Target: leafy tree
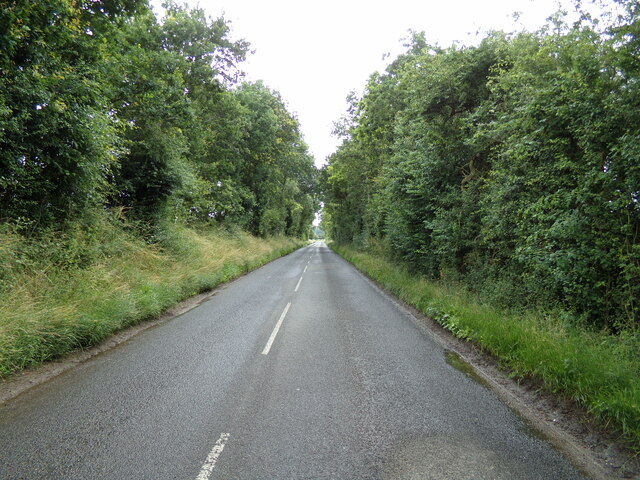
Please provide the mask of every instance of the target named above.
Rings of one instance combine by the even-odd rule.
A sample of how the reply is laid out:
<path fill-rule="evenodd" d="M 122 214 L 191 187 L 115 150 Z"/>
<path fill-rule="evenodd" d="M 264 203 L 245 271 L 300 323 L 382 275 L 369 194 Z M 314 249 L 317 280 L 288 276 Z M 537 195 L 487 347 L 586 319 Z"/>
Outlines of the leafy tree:
<path fill-rule="evenodd" d="M 243 60 L 248 47 L 245 41 L 233 42 L 228 38 L 229 27 L 223 19 L 212 20 L 207 18 L 202 9 L 189 9 L 168 1 L 165 5 L 167 10 L 162 23 L 158 23 L 151 12 L 139 16 L 122 33 L 120 42 L 127 47 L 113 60 L 113 100 L 119 118 L 127 122 L 126 143 L 128 151 L 115 178 L 117 193 L 116 202 L 131 208 L 142 218 L 151 219 L 163 213 L 168 200 L 172 197 L 173 212 L 181 216 L 207 217 L 219 211 L 208 207 L 206 199 L 221 180 L 202 177 L 209 165 L 217 160 L 210 156 L 211 139 L 216 135 L 215 126 L 222 120 L 230 120 L 229 116 L 218 118 L 212 117 L 211 112 L 226 115 L 220 105 L 230 106 L 223 82 L 237 75 L 236 65 Z"/>
<path fill-rule="evenodd" d="M 240 103 L 245 107 L 248 114 L 244 139 L 244 161 L 239 173 L 243 186 L 255 196 L 254 204 L 244 207 L 254 213 L 248 226 L 251 232 L 262 235 L 287 234 L 295 236 L 305 236 L 313 218 L 317 202 L 314 197 L 316 175 L 312 157 L 308 153 L 307 147 L 301 135 L 298 122 L 287 110 L 279 95 L 259 83 L 244 83 L 237 92 Z"/>
<path fill-rule="evenodd" d="M 371 239 L 382 239 L 390 253 L 430 277 L 460 281 L 500 303 L 515 307 L 532 306 L 566 311 L 579 321 L 613 330 L 637 326 L 640 277 L 640 224 L 638 160 L 639 147 L 638 8 L 636 2 L 622 2 L 627 14 L 610 28 L 597 27 L 587 16 L 571 27 L 558 19 L 540 32 L 509 36 L 492 32 L 476 47 L 430 48 L 420 35 L 415 35 L 406 53 L 398 58 L 383 75 L 372 75 L 362 99 L 355 102 L 341 125 L 345 140 L 324 171 L 327 222 L 333 238 L 341 242 L 353 242 L 366 247 Z"/>
<path fill-rule="evenodd" d="M 280 96 L 258 83 L 236 87 L 242 76 L 239 66 L 250 50 L 247 41 L 231 39 L 228 21 L 208 18 L 203 10 L 166 1 L 164 18 L 157 20 L 145 0 L 52 0 L 32 2 L 17 0 L 0 2 L 0 72 L 3 78 L 0 88 L 0 220 L 13 222 L 36 231 L 63 229 L 80 216 L 101 216 L 112 207 L 154 228 L 167 219 L 182 222 L 218 222 L 250 229 L 256 234 L 306 236 L 317 206 L 317 173 L 294 116 L 288 112 Z"/>
<path fill-rule="evenodd" d="M 117 123 L 110 113 L 105 97 L 103 63 L 105 52 L 102 44 L 112 30 L 111 25 L 127 18 L 142 4 L 138 1 L 103 1 L 77 2 L 69 0 L 50 0 L 39 2 L 16 0 L 0 3 L 0 73 L 3 80 L 0 85 L 0 217 L 4 220 L 18 221 L 40 228 L 63 222 L 80 214 L 86 209 L 102 205 L 108 177 L 118 159 L 119 146 Z"/>

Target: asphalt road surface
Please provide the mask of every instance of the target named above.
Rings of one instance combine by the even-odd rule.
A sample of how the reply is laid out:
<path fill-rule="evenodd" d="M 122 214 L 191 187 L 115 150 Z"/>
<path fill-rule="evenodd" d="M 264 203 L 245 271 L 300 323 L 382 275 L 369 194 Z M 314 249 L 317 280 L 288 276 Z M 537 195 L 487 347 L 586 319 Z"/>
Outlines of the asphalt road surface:
<path fill-rule="evenodd" d="M 530 479 L 584 479 L 562 455 L 537 436 L 490 391 L 446 363 L 445 352 L 415 325 L 413 320 L 351 266 L 319 242 L 295 252 L 227 285 L 207 302 L 181 316 L 142 333 L 127 342 L 15 398 L 0 408 L 0 479 L 177 479 L 181 480 L 404 479 L 507 480 Z"/>

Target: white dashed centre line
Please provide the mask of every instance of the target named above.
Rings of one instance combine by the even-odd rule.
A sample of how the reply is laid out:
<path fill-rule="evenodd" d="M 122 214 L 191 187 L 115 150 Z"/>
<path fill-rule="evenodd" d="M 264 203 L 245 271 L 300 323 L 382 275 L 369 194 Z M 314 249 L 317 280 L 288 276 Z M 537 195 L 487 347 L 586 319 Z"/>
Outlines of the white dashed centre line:
<path fill-rule="evenodd" d="M 209 480 L 211 474 L 214 469 L 217 462 L 230 436 L 230 433 L 222 433 L 220 437 L 212 449 L 200 471 L 199 475 L 196 478 L 196 480 Z"/>
<path fill-rule="evenodd" d="M 261 353 L 264 355 L 268 354 L 281 326 L 284 319 L 292 303 L 289 302 L 282 313 L 269 339 L 264 349 Z"/>
<path fill-rule="evenodd" d="M 297 292 L 299 288 L 303 277 L 301 276 L 295 288 L 294 292 Z"/>

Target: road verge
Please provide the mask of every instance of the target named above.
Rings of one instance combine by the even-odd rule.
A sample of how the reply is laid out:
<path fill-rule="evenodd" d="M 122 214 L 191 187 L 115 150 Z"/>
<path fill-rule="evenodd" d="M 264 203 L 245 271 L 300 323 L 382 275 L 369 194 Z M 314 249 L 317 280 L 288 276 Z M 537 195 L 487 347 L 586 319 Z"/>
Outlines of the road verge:
<path fill-rule="evenodd" d="M 410 274 L 407 269 L 378 256 L 333 243 L 330 247 L 393 295 L 433 320 L 460 339 L 478 346 L 493 357 L 511 376 L 541 385 L 543 391 L 574 402 L 585 409 L 603 425 L 612 426 L 625 433 L 627 447 L 640 452 L 640 412 L 638 408 L 640 395 L 640 380 L 637 353 L 630 351 L 624 340 L 598 333 L 584 332 L 554 323 L 552 319 L 538 317 L 534 314 L 518 315 L 500 311 L 480 303 L 463 291 L 451 286 L 441 285 Z"/>
<path fill-rule="evenodd" d="M 228 232 L 220 229 L 196 230 L 177 226 L 163 231 L 163 238 L 154 244 L 137 237 L 108 229 L 101 233 L 109 237 L 118 248 L 103 248 L 104 253 L 87 265 L 62 267 L 46 261 L 39 262 L 36 267 L 19 270 L 19 264 L 5 276 L 11 281 L 10 287 L 5 286 L 0 297 L 0 378 L 5 378 L 23 370 L 64 356 L 72 352 L 100 344 L 119 331 L 148 319 L 153 319 L 185 299 L 209 290 L 302 246 L 304 242 L 284 237 L 260 239 L 240 231 Z M 12 238 L 6 235 L 0 241 L 11 248 Z"/>

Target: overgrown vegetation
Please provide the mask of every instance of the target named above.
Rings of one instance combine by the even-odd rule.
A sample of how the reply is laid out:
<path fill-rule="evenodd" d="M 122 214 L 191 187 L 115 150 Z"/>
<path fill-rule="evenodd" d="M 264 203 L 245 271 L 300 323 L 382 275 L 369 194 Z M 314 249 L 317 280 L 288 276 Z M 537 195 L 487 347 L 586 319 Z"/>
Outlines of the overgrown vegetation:
<path fill-rule="evenodd" d="M 105 223 L 90 232 L 80 230 L 67 234 L 64 242 L 57 236 L 43 238 L 31 243 L 18 233 L 5 230 L 0 236 L 0 377 L 63 355 L 75 349 L 94 345 L 121 329 L 157 315 L 181 300 L 216 286 L 302 246 L 304 242 L 281 236 L 262 239 L 238 230 L 232 233 L 214 225 L 197 229 L 176 225 L 165 225 L 159 230 L 163 238 L 157 243 L 149 244 L 135 234 L 125 232 L 120 226 Z M 82 267 L 78 266 L 88 254 L 87 249 L 92 249 L 90 262 Z"/>
<path fill-rule="evenodd" d="M 604 25 L 585 16 L 574 25 L 565 25 L 560 16 L 538 33 L 491 33 L 477 46 L 443 48 L 426 44 L 423 34 L 414 34 L 407 51 L 388 66 L 386 72 L 372 75 L 361 98 L 353 98 L 350 112 L 336 128 L 345 139 L 325 170 L 327 199 L 324 215 L 332 239 L 366 248 L 372 239 L 387 244 L 390 255 L 431 279 L 458 281 L 501 307 L 550 310 L 578 325 L 617 333 L 637 330 L 640 319 L 640 118 L 639 7 L 636 1 L 620 1 L 624 14 Z"/>
<path fill-rule="evenodd" d="M 408 268 L 387 260 L 383 252 L 373 248 L 373 253 L 366 253 L 347 246 L 333 243 L 331 247 L 386 289 L 434 320 L 460 338 L 474 342 L 498 358 L 502 365 L 518 377 L 539 380 L 549 390 L 573 399 L 607 424 L 619 429 L 630 439 L 635 450 L 640 451 L 640 362 L 638 354 L 640 346 L 640 335 L 627 333 L 617 338 L 569 326 L 555 318 L 532 312 L 517 314 L 492 307 L 475 299 L 460 287 L 430 280 L 410 272 Z"/>
<path fill-rule="evenodd" d="M 247 41 L 231 39 L 230 24 L 223 18 L 209 19 L 201 8 L 192 9 L 168 0 L 160 20 L 152 13 L 147 0 L 0 0 L 0 376 L 97 342 L 122 327 L 154 315 L 188 295 L 199 292 L 293 248 L 299 242 L 285 238 L 307 239 L 318 203 L 316 189 L 317 173 L 295 118 L 278 94 L 260 83 L 244 83 L 239 66 L 250 51 Z"/>

